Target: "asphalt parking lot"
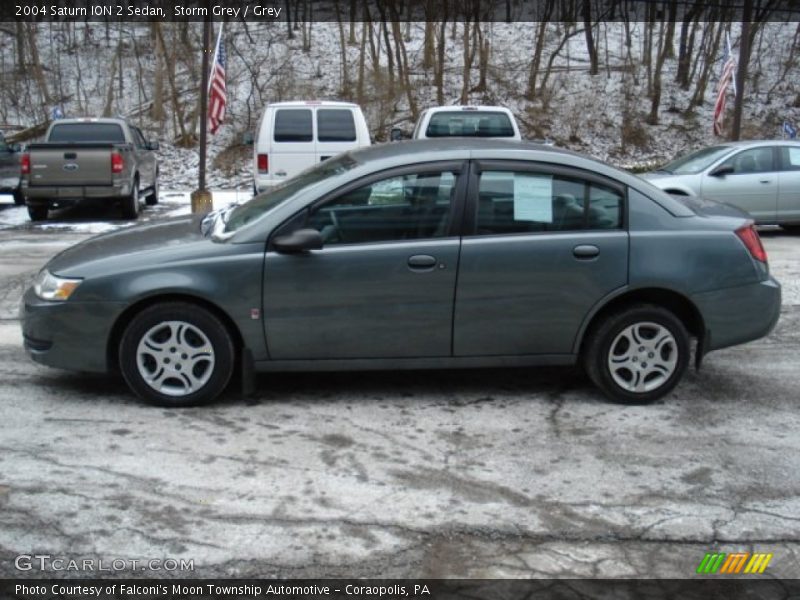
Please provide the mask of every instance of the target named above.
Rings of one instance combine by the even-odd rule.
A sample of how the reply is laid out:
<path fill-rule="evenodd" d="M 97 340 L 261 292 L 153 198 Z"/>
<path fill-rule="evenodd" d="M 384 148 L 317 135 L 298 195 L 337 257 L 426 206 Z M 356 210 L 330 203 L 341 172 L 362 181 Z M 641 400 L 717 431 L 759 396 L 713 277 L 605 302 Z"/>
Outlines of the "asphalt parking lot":
<path fill-rule="evenodd" d="M 776 330 L 765 340 L 711 354 L 666 400 L 650 406 L 626 407 L 607 403 L 579 371 L 572 369 L 528 369 L 260 376 L 257 394 L 244 400 L 233 390 L 222 403 L 199 409 L 167 410 L 145 406 L 116 378 L 62 372 L 41 367 L 25 358 L 16 310 L 22 290 L 50 256 L 87 236 L 68 230 L 20 227 L 0 231 L 0 577 L 43 576 L 41 570 L 17 571 L 14 558 L 22 554 L 128 561 L 162 559 L 193 561 L 194 570 L 147 571 L 141 574 L 158 577 L 256 576 L 261 577 L 692 577 L 706 551 L 750 551 L 774 553 L 766 577 L 800 578 L 800 412 L 800 237 L 772 229 L 763 235 L 773 271 L 784 286 L 784 311 Z"/>

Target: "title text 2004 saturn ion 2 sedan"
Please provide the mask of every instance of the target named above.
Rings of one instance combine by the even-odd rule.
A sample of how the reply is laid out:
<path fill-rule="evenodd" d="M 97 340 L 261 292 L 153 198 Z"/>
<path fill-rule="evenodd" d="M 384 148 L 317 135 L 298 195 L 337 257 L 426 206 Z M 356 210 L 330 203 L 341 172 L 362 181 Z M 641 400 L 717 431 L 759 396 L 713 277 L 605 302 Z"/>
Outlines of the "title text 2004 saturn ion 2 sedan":
<path fill-rule="evenodd" d="M 130 387 L 145 400 L 170 407 L 209 402 L 223 391 L 235 371 L 337 370 L 582 364 L 596 385 L 610 398 L 630 402 L 649 402 L 671 391 L 688 367 L 691 339 L 697 339 L 697 355 L 767 335 L 779 317 L 780 285 L 769 275 L 766 256 L 751 220 L 733 208 L 691 199 L 682 203 L 636 177 L 573 153 L 527 143 L 465 139 L 405 142 L 354 151 L 326 161 L 246 203 L 200 219 L 189 217 L 153 223 L 92 238 L 56 256 L 40 273 L 22 301 L 24 344 L 34 360 L 50 366 L 86 371 L 120 370 Z"/>

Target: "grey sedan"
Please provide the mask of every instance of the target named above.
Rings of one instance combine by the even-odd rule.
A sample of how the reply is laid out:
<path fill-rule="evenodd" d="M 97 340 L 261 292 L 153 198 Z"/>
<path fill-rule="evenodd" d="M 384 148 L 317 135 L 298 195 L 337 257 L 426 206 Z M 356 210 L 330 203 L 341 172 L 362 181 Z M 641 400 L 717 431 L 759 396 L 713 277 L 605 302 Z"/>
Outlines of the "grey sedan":
<path fill-rule="evenodd" d="M 751 220 L 738 210 L 715 203 L 681 202 L 639 178 L 577 154 L 529 143 L 463 139 L 393 143 L 347 153 L 326 161 L 246 203 L 200 218 L 184 217 L 94 237 L 63 252 L 45 266 L 23 298 L 22 319 L 25 349 L 34 360 L 53 367 L 96 372 L 118 370 L 139 397 L 162 406 L 183 406 L 211 401 L 228 386 L 235 372 L 249 382 L 254 371 L 400 369 L 581 364 L 606 396 L 621 402 L 649 402 L 673 390 L 687 368 L 694 341 L 697 366 L 706 352 L 765 336 L 778 321 L 781 287 L 769 274 L 767 258 Z"/>
<path fill-rule="evenodd" d="M 655 185 L 671 194 L 697 196 L 729 203 L 750 213 L 758 224 L 781 224 L 785 229 L 800 230 L 800 142 L 772 140 L 760 141 L 732 142 L 702 149 L 680 158 L 644 176 Z"/>

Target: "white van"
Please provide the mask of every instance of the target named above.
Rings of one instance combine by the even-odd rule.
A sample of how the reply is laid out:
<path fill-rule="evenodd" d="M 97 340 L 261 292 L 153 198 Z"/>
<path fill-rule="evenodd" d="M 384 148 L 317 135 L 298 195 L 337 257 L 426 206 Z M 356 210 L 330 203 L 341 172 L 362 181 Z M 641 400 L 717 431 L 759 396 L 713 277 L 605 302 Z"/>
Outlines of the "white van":
<path fill-rule="evenodd" d="M 495 106 L 440 106 L 427 109 L 422 112 L 418 120 L 411 139 L 421 139 L 451 137 L 474 137 L 499 138 L 513 140 L 521 140 L 520 130 L 513 114 L 508 108 Z M 393 137 L 398 136 L 393 131 Z"/>
<path fill-rule="evenodd" d="M 293 176 L 316 163 L 348 150 L 370 145 L 369 131 L 361 107 L 352 103 L 327 101 L 295 101 L 267 104 L 259 123 L 254 142 L 254 190 L 258 193 Z"/>

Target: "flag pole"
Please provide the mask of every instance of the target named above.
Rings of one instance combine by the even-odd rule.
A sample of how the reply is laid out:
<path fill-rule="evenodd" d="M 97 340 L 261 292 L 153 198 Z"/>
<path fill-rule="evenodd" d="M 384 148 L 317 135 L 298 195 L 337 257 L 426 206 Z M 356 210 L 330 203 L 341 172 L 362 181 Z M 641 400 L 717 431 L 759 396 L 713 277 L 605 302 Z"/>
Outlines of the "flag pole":
<path fill-rule="evenodd" d="M 206 188 L 207 129 L 208 114 L 209 68 L 209 54 L 211 38 L 211 21 L 207 16 L 204 20 L 203 37 L 203 50 L 201 71 L 200 104 L 199 177 L 198 188 L 191 196 L 191 205 L 192 213 L 204 213 L 210 211 L 212 207 L 212 200 L 211 195 Z M 210 5 L 210 0 L 205 3 Z M 212 11 L 208 10 L 207 15 Z"/>

